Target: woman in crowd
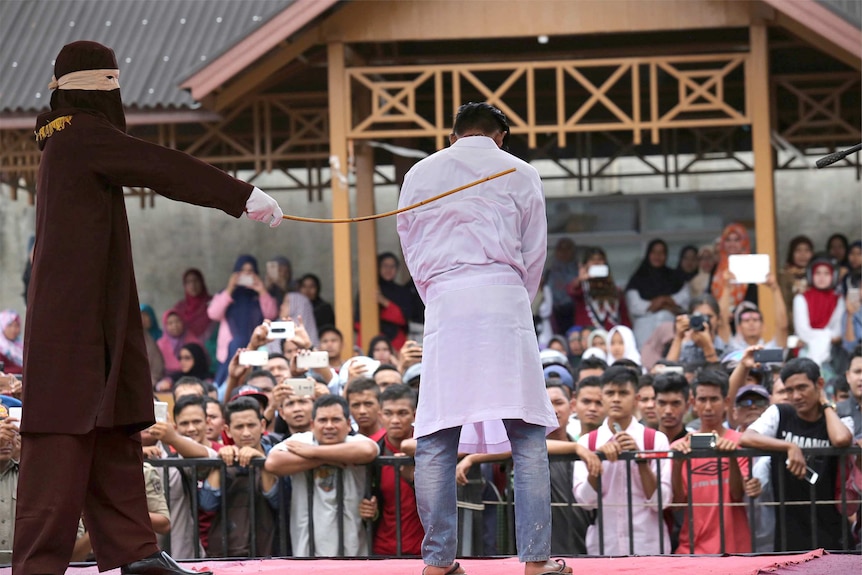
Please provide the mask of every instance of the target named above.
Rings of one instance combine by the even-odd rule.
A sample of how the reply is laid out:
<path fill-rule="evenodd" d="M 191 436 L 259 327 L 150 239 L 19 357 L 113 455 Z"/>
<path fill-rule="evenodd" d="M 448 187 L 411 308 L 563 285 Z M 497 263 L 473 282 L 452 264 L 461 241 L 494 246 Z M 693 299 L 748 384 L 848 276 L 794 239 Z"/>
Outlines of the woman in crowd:
<path fill-rule="evenodd" d="M 215 325 L 207 314 L 207 308 L 212 296 L 209 294 L 201 271 L 192 267 L 183 273 L 184 298 L 179 301 L 172 307 L 181 317 L 187 330 L 201 341 L 207 341 L 214 331 Z"/>
<path fill-rule="evenodd" d="M 609 332 L 603 329 L 595 329 L 586 337 L 584 348 L 597 348 L 607 353 L 609 337 Z"/>
<path fill-rule="evenodd" d="M 283 301 L 285 295 L 289 292 L 295 291 L 296 287 L 292 278 L 292 264 L 290 260 L 283 256 L 278 256 L 267 262 L 267 271 L 265 281 L 266 288 L 269 294 L 278 302 Z"/>
<path fill-rule="evenodd" d="M 379 290 L 377 296 L 380 312 L 380 330 L 390 341 L 396 351 L 400 350 L 407 338 L 408 319 L 411 315 L 412 309 L 412 297 L 408 289 L 395 281 L 399 268 L 399 261 L 393 253 L 387 252 L 378 256 L 378 286 Z"/>
<path fill-rule="evenodd" d="M 317 326 L 335 325 L 335 319 L 332 305 L 324 300 L 320 297 L 321 283 L 319 278 L 314 274 L 309 273 L 304 275 L 299 281 L 299 291 L 308 298 L 312 305 L 314 318 Z"/>
<path fill-rule="evenodd" d="M 179 359 L 180 351 L 183 346 L 189 343 L 201 344 L 200 340 L 187 329 L 179 313 L 172 309 L 165 312 L 163 316 L 163 321 L 165 328 L 163 336 L 156 342 L 164 360 L 166 376 L 175 379 L 181 374 L 182 370 Z"/>
<path fill-rule="evenodd" d="M 848 267 L 847 257 L 849 250 L 849 242 L 847 237 L 840 233 L 835 233 L 830 236 L 826 243 L 826 250 L 829 256 L 836 261 L 839 267 L 839 273 L 842 278 L 844 274 L 841 270 L 846 270 Z"/>
<path fill-rule="evenodd" d="M 154 310 L 149 304 L 140 304 L 145 342 L 147 349 L 151 378 L 154 385 L 164 377 L 165 371 L 164 359 L 157 343 L 162 336 L 162 331 L 159 326 Z"/>
<path fill-rule="evenodd" d="M 708 291 L 710 279 L 715 268 L 715 253 L 711 244 L 700 248 L 697 254 L 698 262 L 698 266 L 697 273 L 688 282 L 690 297 L 696 297 Z"/>
<path fill-rule="evenodd" d="M 631 360 L 640 366 L 642 362 L 635 339 L 634 332 L 629 328 L 625 326 L 615 326 L 609 332 L 608 358 L 610 363 L 620 360 L 625 359 Z"/>
<path fill-rule="evenodd" d="M 569 284 L 568 293 L 574 305 L 574 326 L 588 326 L 608 330 L 617 325 L 631 325 L 624 300 L 615 284 L 608 268 L 606 253 L 599 247 L 590 247 L 585 251 L 578 277 Z"/>
<path fill-rule="evenodd" d="M 24 351 L 23 342 L 21 338 L 21 324 L 20 315 L 12 309 L 7 309 L 0 312 L 0 360 L 4 365 L 2 371 L 8 374 L 21 374 L 23 370 L 23 355 Z"/>
<path fill-rule="evenodd" d="M 730 223 L 724 230 L 719 241 L 718 250 L 718 261 L 710 281 L 709 293 L 717 300 L 721 299 L 722 294 L 725 287 L 724 274 L 729 268 L 729 256 L 751 254 L 751 247 L 749 235 L 745 227 L 737 223 Z M 728 286 L 730 290 L 730 306 L 732 310 L 742 301 L 749 301 L 757 305 L 757 284 L 732 284 Z"/>
<path fill-rule="evenodd" d="M 795 296 L 804 293 L 808 287 L 807 268 L 814 254 L 813 242 L 806 236 L 800 235 L 793 238 L 790 242 L 785 264 L 779 273 L 778 281 L 787 309 L 789 329 L 793 330 L 793 322 L 792 309 Z"/>
<path fill-rule="evenodd" d="M 677 312 L 688 305 L 689 297 L 688 289 L 682 276 L 676 271 L 667 266 L 667 245 L 663 240 L 655 239 L 649 243 L 643 260 L 631 278 L 626 288 L 626 301 L 629 313 L 632 318 L 635 337 L 640 346 L 647 341 L 654 330 L 663 322 L 673 321 Z"/>
<path fill-rule="evenodd" d="M 206 383 L 212 381 L 212 374 L 210 370 L 208 357 L 203 347 L 196 343 L 188 343 L 182 346 L 178 355 L 179 363 L 181 368 L 180 373 L 176 374 L 174 381 L 180 377 L 187 376 L 195 377 Z"/>
<path fill-rule="evenodd" d="M 367 356 L 383 364 L 388 364 L 398 366 L 399 362 L 397 354 L 390 341 L 383 334 L 373 337 L 369 345 Z"/>
<path fill-rule="evenodd" d="M 551 263 L 547 272 L 546 283 L 551 288 L 552 306 L 552 324 L 554 332 L 559 334 L 564 333 L 573 325 L 574 315 L 574 305 L 568 294 L 568 286 L 579 276 L 579 267 L 576 257 L 576 245 L 570 238 L 560 238 L 555 246 Z"/>
<path fill-rule="evenodd" d="M 258 273 L 257 259 L 249 255 L 240 255 L 235 263 L 234 270 L 229 279 L 225 289 L 214 296 L 208 308 L 208 314 L 211 320 L 221 322 L 218 333 L 216 359 L 220 364 L 215 380 L 220 384 L 226 379 L 228 362 L 234 355 L 238 349 L 247 345 L 255 328 L 262 323 L 264 319 L 274 319 L 278 312 L 278 303 L 267 291 Z"/>
<path fill-rule="evenodd" d="M 300 317 L 313 346 L 317 346 L 319 342 L 318 333 L 318 327 L 313 310 L 312 304 L 306 296 L 299 292 L 287 292 L 280 306 L 278 317 L 283 320 L 289 320 L 297 323 Z"/>
<path fill-rule="evenodd" d="M 677 268 L 677 270 L 686 282 L 688 282 L 696 276 L 699 268 L 698 249 L 695 245 L 685 245 L 680 251 Z"/>
<path fill-rule="evenodd" d="M 844 295 L 848 294 L 850 289 L 854 289 L 858 290 L 862 284 L 862 241 L 858 240 L 850 245 L 847 256 L 847 262 L 848 272 L 842 279 L 840 293 Z"/>
<path fill-rule="evenodd" d="M 843 333 L 845 306 L 844 300 L 835 292 L 838 280 L 838 271 L 834 261 L 829 255 L 821 255 L 813 258 L 808 267 L 808 280 L 809 288 L 802 294 L 795 296 L 793 300 L 793 319 L 796 334 L 805 345 L 799 354 L 821 364 L 830 359 L 832 344 L 841 343 Z"/>

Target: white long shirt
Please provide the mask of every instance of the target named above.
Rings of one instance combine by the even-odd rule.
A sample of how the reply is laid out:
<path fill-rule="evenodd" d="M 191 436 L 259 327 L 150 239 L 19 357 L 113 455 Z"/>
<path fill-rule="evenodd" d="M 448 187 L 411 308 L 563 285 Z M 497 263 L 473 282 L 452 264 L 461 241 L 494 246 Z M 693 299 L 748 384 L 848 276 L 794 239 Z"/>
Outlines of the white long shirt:
<path fill-rule="evenodd" d="M 664 537 L 664 553 L 669 554 L 673 552 L 665 523 L 658 513 L 658 494 L 661 489 L 662 510 L 672 503 L 671 475 L 672 463 L 670 459 L 660 459 L 649 463 L 650 467 L 656 474 L 656 461 L 660 462 L 661 468 L 660 484 L 650 498 L 646 497 L 636 463 L 627 461 L 603 462 L 601 480 L 603 511 L 604 555 L 630 555 L 627 493 L 626 466 L 631 465 L 632 521 L 635 555 L 655 555 L 660 553 L 659 537 Z M 589 483 L 586 465 L 581 461 L 575 461 L 573 490 L 576 501 L 593 508 L 597 508 L 598 494 Z M 586 540 L 588 554 L 599 554 L 598 521 L 588 528 Z M 633 418 L 626 431 L 637 443 L 639 450 L 644 450 L 644 426 Z M 595 446 L 597 450 L 614 436 L 606 420 L 599 428 Z M 669 449 L 668 439 L 662 432 L 656 431 L 654 445 L 655 451 L 665 451 Z M 589 450 L 588 435 L 582 435 L 578 442 Z"/>
<path fill-rule="evenodd" d="M 830 358 L 832 338 L 841 337 L 845 307 L 843 298 L 839 298 L 828 323 L 824 328 L 812 328 L 810 322 L 808 304 L 803 294 L 797 294 L 793 300 L 793 318 L 795 334 L 806 344 L 800 355 L 811 359 L 819 365 Z"/>
<path fill-rule="evenodd" d="M 460 449 L 469 452 L 502 452 L 510 448 L 501 420 L 518 419 L 554 430 L 558 425 L 546 393 L 530 305 L 538 290 L 547 253 L 547 227 L 542 186 L 535 168 L 498 148 L 492 139 L 484 136 L 463 137 L 450 146 L 417 163 L 405 176 L 398 207 L 403 207 L 515 166 L 517 171 L 399 215 L 397 225 L 406 264 L 426 305 L 422 380 L 414 434 L 417 438 L 447 428 L 463 426 Z"/>

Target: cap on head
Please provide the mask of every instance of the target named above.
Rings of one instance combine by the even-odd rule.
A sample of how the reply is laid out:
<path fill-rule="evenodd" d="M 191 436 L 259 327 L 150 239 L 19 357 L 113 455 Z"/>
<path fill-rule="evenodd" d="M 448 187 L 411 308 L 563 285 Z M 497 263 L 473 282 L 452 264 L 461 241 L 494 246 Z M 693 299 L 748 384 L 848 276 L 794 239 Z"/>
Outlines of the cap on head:
<path fill-rule="evenodd" d="M 118 69 L 117 61 L 113 50 L 99 43 L 90 41 L 77 41 L 64 46 L 56 58 L 54 69 L 54 76 L 59 79 L 64 75 L 73 72 L 85 70 L 112 69 Z"/>

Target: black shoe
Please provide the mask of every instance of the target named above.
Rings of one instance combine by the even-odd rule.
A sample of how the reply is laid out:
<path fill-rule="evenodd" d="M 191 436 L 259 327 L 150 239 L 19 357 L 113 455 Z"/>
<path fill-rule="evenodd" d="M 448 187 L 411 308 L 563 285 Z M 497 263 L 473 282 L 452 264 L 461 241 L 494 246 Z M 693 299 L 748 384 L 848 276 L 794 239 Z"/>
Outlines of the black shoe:
<path fill-rule="evenodd" d="M 128 564 L 121 567 L 121 575 L 213 575 L 212 571 L 195 571 L 185 570 L 170 557 L 167 553 L 161 551 L 144 559 L 142 559 Z"/>

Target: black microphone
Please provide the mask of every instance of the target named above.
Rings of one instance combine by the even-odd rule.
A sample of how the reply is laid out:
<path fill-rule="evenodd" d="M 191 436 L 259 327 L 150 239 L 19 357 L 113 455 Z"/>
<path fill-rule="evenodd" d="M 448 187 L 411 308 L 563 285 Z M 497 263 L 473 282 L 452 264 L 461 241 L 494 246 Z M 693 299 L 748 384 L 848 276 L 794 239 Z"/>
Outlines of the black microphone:
<path fill-rule="evenodd" d="M 846 150 L 835 152 L 817 160 L 816 165 L 817 168 L 822 168 L 844 159 L 845 157 L 862 149 L 862 142 Z"/>

